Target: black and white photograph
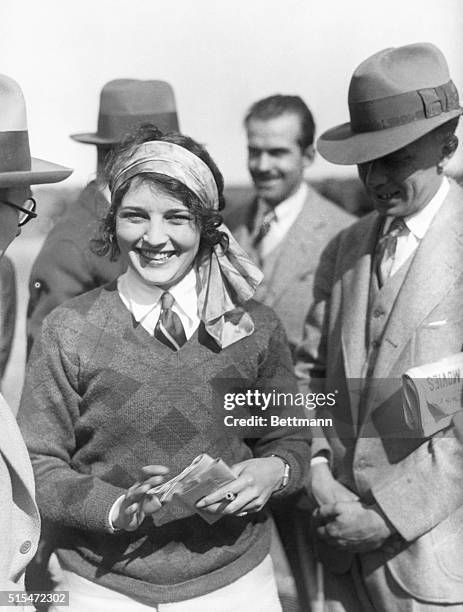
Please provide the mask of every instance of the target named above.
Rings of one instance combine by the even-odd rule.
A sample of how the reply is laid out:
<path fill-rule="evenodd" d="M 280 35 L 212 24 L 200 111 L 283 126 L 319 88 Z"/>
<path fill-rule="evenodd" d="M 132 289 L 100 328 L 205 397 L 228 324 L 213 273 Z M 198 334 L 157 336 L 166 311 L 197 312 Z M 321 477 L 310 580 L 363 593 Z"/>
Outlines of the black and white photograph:
<path fill-rule="evenodd" d="M 463 612 L 463 122 L 463 5 L 461 0 L 284 0 L 63 0 L 3 0 L 0 78 L 0 607 L 35 612 Z"/>

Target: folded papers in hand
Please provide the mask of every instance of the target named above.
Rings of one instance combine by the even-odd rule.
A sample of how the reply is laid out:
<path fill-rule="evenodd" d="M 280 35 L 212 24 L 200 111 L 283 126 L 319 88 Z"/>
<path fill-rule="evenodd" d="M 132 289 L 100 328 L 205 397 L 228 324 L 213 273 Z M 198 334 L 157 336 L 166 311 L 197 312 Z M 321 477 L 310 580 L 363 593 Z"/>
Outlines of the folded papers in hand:
<path fill-rule="evenodd" d="M 451 424 L 454 415 L 462 409 L 463 378 L 463 353 L 461 352 L 432 363 L 409 369 L 402 378 L 404 416 L 408 426 L 414 431 L 425 437 L 429 437 L 446 428 Z"/>
<path fill-rule="evenodd" d="M 147 494 L 157 496 L 161 504 L 176 502 L 187 509 L 198 514 L 211 525 L 221 518 L 221 514 L 214 514 L 196 507 L 196 502 L 215 491 L 222 486 L 236 479 L 234 474 L 222 459 L 214 459 L 204 452 L 194 459 L 181 473 L 167 481 L 149 490 Z"/>

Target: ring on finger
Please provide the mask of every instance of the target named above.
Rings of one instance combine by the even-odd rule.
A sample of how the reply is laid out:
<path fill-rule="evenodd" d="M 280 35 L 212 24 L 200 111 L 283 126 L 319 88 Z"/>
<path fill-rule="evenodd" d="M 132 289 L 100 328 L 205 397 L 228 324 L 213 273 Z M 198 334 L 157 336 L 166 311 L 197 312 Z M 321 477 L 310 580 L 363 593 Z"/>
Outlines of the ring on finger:
<path fill-rule="evenodd" d="M 230 491 L 229 491 L 225 493 L 224 498 L 226 500 L 230 502 L 234 501 L 236 498 L 237 496 L 238 495 Z"/>

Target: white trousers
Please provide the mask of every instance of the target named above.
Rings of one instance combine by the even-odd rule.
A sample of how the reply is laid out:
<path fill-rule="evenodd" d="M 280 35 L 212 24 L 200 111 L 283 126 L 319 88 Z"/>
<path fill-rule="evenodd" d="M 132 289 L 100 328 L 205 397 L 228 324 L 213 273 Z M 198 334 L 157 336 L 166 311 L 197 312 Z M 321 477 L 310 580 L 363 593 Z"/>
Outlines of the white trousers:
<path fill-rule="evenodd" d="M 269 554 L 259 565 L 242 577 L 229 585 L 202 596 L 179 602 L 160 604 L 152 606 L 140 603 L 127 596 L 92 582 L 72 572 L 63 570 L 62 580 L 56 590 L 63 591 L 69 591 L 69 607 L 52 606 L 49 612 L 146 612 L 155 610 L 161 612 L 282 612 L 278 597 L 272 562 Z"/>

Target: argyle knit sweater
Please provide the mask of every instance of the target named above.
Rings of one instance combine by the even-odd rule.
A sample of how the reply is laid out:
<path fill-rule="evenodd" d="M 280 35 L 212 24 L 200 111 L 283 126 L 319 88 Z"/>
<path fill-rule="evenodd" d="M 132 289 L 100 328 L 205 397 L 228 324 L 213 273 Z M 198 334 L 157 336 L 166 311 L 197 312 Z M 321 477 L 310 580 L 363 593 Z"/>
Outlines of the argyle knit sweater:
<path fill-rule="evenodd" d="M 250 300 L 245 306 L 256 326 L 253 334 L 221 350 L 201 327 L 177 353 L 148 334 L 135 320 L 123 304 L 114 283 L 76 298 L 55 309 L 45 320 L 40 340 L 35 343 L 29 366 L 18 418 L 32 459 L 35 474 L 38 505 L 44 519 L 51 522 L 59 536 L 57 551 L 62 566 L 86 578 L 151 605 L 194 598 L 225 586 L 253 569 L 269 552 L 270 529 L 266 510 L 243 517 L 228 516 L 210 526 L 197 515 L 167 503 L 153 518 L 147 517 L 137 531 L 111 533 L 108 517 L 111 506 L 137 479 L 140 467 L 151 464 L 167 465 L 173 477 L 202 452 L 221 458 L 230 465 L 252 457 L 279 455 L 291 466 L 290 483 L 278 495 L 290 494 L 302 486 L 303 472 L 309 462 L 310 440 L 306 429 L 293 426 L 266 428 L 258 438 L 246 439 L 237 428 L 224 427 L 224 393 L 227 389 L 263 387 L 285 392 L 295 391 L 290 354 L 281 325 L 271 309 Z M 298 407 L 281 409 L 281 416 L 301 416 Z"/>

